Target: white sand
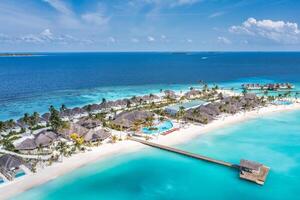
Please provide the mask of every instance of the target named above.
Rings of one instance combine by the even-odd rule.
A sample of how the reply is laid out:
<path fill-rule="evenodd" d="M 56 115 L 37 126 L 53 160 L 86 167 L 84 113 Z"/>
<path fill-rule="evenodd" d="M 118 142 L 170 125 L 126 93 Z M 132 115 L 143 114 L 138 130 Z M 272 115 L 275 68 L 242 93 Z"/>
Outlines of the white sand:
<path fill-rule="evenodd" d="M 35 174 L 30 174 L 8 183 L 2 184 L 0 187 L 0 199 L 6 199 L 23 192 L 31 188 L 42 184 L 55 178 L 88 164 L 108 158 L 112 155 L 123 154 L 136 151 L 141 148 L 147 148 L 144 145 L 131 141 L 126 140 L 112 144 L 106 144 L 93 148 L 93 150 L 84 153 L 80 153 L 68 158 L 64 158 L 63 162 L 59 163 L 55 163 L 51 166 L 41 169 Z M 297 103 L 290 105 L 270 106 L 253 111 L 228 116 L 224 116 L 204 126 L 190 124 L 187 128 L 180 128 L 182 129 L 165 136 L 160 136 L 152 141 L 167 145 L 173 145 L 185 142 L 204 133 L 232 124 L 250 119 L 259 117 L 277 112 L 290 111 L 300 109 L 300 103 Z"/>

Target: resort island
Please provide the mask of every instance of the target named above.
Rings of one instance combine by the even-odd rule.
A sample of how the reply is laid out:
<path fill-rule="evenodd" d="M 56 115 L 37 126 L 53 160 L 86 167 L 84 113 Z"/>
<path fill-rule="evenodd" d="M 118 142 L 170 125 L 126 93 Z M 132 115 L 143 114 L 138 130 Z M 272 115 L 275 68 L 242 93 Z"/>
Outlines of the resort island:
<path fill-rule="evenodd" d="M 171 146 L 190 139 L 213 129 L 220 128 L 228 124 L 236 123 L 251 118 L 258 117 L 265 114 L 281 111 L 300 109 L 300 102 L 294 92 L 292 85 L 280 84 L 274 85 L 285 89 L 283 91 L 275 90 L 269 85 L 243 85 L 239 88 L 224 89 L 216 85 L 212 86 L 203 83 L 197 87 L 192 87 L 185 91 L 176 92 L 171 90 L 162 90 L 156 94 L 152 94 L 110 101 L 103 98 L 99 104 L 90 104 L 82 107 L 68 108 L 65 104 L 58 108 L 50 106 L 47 113 L 26 113 L 18 120 L 0 121 L 0 188 L 1 198 L 5 199 L 48 181 L 82 166 L 114 154 L 122 154 L 144 148 L 148 145 L 203 160 L 239 169 L 241 178 L 255 182 L 259 184 L 263 184 L 270 168 L 258 162 L 241 159 L 238 165 L 225 162 L 186 152 L 170 147 Z"/>

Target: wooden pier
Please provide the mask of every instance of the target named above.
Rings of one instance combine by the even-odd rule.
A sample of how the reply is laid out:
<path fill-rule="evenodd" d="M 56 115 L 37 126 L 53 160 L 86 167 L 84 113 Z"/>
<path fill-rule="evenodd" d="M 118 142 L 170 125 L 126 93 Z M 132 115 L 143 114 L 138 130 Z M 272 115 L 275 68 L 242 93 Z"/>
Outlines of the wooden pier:
<path fill-rule="evenodd" d="M 129 139 L 136 142 L 142 143 L 142 144 L 161 149 L 167 151 L 175 153 L 192 158 L 212 163 L 232 168 L 237 169 L 239 170 L 240 174 L 240 178 L 243 179 L 254 182 L 260 185 L 263 185 L 265 181 L 268 174 L 270 168 L 263 165 L 259 163 L 254 162 L 245 160 L 241 160 L 241 161 L 240 165 L 236 164 L 234 164 L 220 160 L 215 159 L 201 155 L 182 150 L 175 148 L 155 143 L 147 141 L 142 139 L 138 139 L 133 137 L 130 137 Z"/>

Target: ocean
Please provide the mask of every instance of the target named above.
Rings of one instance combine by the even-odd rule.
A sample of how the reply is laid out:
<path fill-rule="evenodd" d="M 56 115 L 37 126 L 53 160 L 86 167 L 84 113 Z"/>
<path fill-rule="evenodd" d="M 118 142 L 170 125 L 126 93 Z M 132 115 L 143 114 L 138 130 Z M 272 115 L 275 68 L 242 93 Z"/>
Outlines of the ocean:
<path fill-rule="evenodd" d="M 193 53 L 55 53 L 45 53 L 34 56 L 6 57 L 0 57 L 0 120 L 5 120 L 11 118 L 15 119 L 22 116 L 26 112 L 46 112 L 51 104 L 58 107 L 64 104 L 70 107 L 80 106 L 90 103 L 99 103 L 103 97 L 109 100 L 143 94 L 157 93 L 162 89 L 186 90 L 192 85 L 197 85 L 200 80 L 212 84 L 217 83 L 227 87 L 235 86 L 239 87 L 242 83 L 251 81 L 270 82 L 278 81 L 300 83 L 300 53 L 294 52 L 275 53 L 265 52 L 240 53 L 220 52 L 195 52 Z"/>
<path fill-rule="evenodd" d="M 200 136 L 177 147 L 223 160 L 236 163 L 242 158 L 261 162 L 272 168 L 264 187 L 246 181 L 240 180 L 236 171 L 154 149 L 148 148 L 142 151 L 123 155 L 117 155 L 100 162 L 88 165 L 26 192 L 12 199 L 20 200 L 91 199 L 136 199 L 151 200 L 238 199 L 278 200 L 285 199 L 298 199 L 300 195 L 299 185 L 300 175 L 300 111 L 280 113 L 251 120 L 235 125 L 230 125 Z M 24 112 L 46 112 L 50 105 L 59 106 L 64 103 L 69 107 L 79 106 L 89 103 L 99 102 L 103 98 L 114 99 L 152 93 L 157 93 L 162 89 L 186 90 L 191 86 L 198 86 L 200 80 L 226 88 L 237 87 L 246 82 L 292 82 L 298 89 L 300 85 L 300 53 L 294 52 L 277 53 L 265 52 L 200 52 L 196 53 L 69 53 L 52 54 L 48 53 L 30 57 L 0 57 L 0 119 L 16 118 L 22 116 Z"/>

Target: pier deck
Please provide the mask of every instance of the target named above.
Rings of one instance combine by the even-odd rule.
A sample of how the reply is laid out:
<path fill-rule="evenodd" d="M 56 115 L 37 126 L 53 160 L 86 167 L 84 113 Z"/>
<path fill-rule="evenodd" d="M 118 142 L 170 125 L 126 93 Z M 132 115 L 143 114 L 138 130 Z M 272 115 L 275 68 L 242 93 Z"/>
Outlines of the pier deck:
<path fill-rule="evenodd" d="M 129 139 L 136 142 L 142 143 L 142 144 L 161 149 L 167 151 L 179 154 L 185 156 L 204 161 L 224 166 L 237 169 L 240 171 L 240 178 L 246 180 L 251 181 L 260 185 L 263 185 L 267 177 L 268 173 L 270 169 L 269 167 L 263 165 L 261 166 L 259 171 L 255 172 L 250 169 L 246 169 L 237 164 L 234 164 L 220 160 L 215 159 L 205 156 L 189 152 L 175 148 L 155 143 L 140 139 L 134 138 L 135 137 L 130 137 Z"/>

